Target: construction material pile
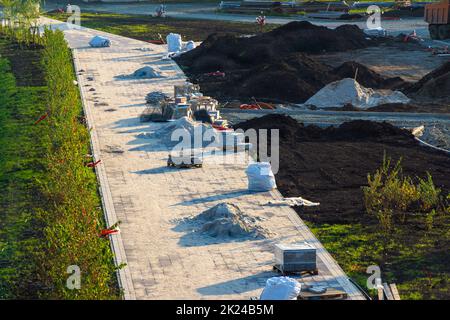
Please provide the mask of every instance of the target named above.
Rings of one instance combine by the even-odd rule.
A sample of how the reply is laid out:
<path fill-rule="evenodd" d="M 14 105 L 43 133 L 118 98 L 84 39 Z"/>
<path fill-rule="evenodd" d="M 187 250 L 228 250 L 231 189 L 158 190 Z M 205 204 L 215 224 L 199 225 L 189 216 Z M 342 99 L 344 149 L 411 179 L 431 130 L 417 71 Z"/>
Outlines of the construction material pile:
<path fill-rule="evenodd" d="M 139 137 L 146 138 L 151 138 L 155 137 L 160 139 L 165 145 L 170 146 L 177 145 L 186 149 L 191 149 L 197 147 L 205 147 L 211 144 L 211 141 L 216 141 L 219 137 L 219 133 L 217 132 L 209 125 L 194 121 L 187 117 L 182 117 L 182 118 L 169 122 L 157 131 L 150 133 L 144 133 L 139 135 Z M 203 140 L 207 135 L 208 139 Z M 211 139 L 217 139 L 215 140 L 209 140 Z"/>
<path fill-rule="evenodd" d="M 153 68 L 149 66 L 145 66 L 135 71 L 132 76 L 136 78 L 149 79 L 162 77 L 162 75 L 157 71 Z"/>
<path fill-rule="evenodd" d="M 176 58 L 177 63 L 185 69 L 190 80 L 200 84 L 203 93 L 223 101 L 237 99 L 246 102 L 254 102 L 250 97 L 255 97 L 260 100 L 283 102 L 303 103 L 319 90 L 329 83 L 347 77 L 354 77 L 355 73 L 349 75 L 352 66 L 344 66 L 335 70 L 331 67 L 316 60 L 311 54 L 335 51 L 343 51 L 363 48 L 376 43 L 377 40 L 369 40 L 362 30 L 352 25 L 344 25 L 334 29 L 314 25 L 308 22 L 291 22 L 269 32 L 251 37 L 240 37 L 229 35 L 222 36 L 212 35 L 195 49 Z M 361 65 L 357 66 L 362 78 L 368 77 L 367 84 L 377 83 L 377 88 L 389 88 L 395 81 L 385 79 Z"/>
<path fill-rule="evenodd" d="M 170 97 L 164 93 L 160 91 L 152 91 L 146 95 L 146 103 L 149 104 L 156 104 L 154 105 L 161 103 L 161 102 L 169 100 Z"/>
<path fill-rule="evenodd" d="M 234 238 L 241 238 L 245 237 L 258 238 L 266 238 L 269 234 L 265 229 L 258 225 L 259 219 L 246 215 L 235 204 L 225 203 L 220 203 L 198 215 L 184 222 L 193 223 L 195 231 L 216 238 L 221 238 L 225 237 Z"/>
<path fill-rule="evenodd" d="M 320 108 L 325 108 L 342 107 L 350 105 L 357 108 L 364 109 L 390 103 L 407 103 L 411 100 L 402 93 L 398 91 L 384 90 L 386 91 L 378 91 L 361 86 L 355 79 L 345 78 L 345 79 L 333 82 L 329 84 L 320 90 L 312 97 L 305 102 L 305 105 L 310 106 L 314 106 Z"/>
<path fill-rule="evenodd" d="M 403 173 L 412 177 L 419 176 L 425 179 L 427 170 L 431 175 L 437 187 L 441 188 L 444 195 L 450 191 L 450 179 L 448 175 L 450 164 L 448 155 L 420 145 L 409 131 L 394 126 L 388 123 L 357 120 L 344 123 L 338 127 L 305 126 L 289 116 L 272 114 L 235 125 L 236 128 L 249 129 L 280 129 L 279 152 L 280 157 L 279 168 L 276 178 L 278 188 L 284 197 L 296 197 L 300 195 L 309 200 L 321 203 L 316 207 L 295 207 L 296 212 L 301 213 L 301 217 L 309 221 L 349 223 L 359 222 L 364 211 L 363 194 L 360 186 L 367 185 L 367 174 L 375 172 L 382 163 L 384 154 L 392 158 L 393 163 L 402 158 Z"/>

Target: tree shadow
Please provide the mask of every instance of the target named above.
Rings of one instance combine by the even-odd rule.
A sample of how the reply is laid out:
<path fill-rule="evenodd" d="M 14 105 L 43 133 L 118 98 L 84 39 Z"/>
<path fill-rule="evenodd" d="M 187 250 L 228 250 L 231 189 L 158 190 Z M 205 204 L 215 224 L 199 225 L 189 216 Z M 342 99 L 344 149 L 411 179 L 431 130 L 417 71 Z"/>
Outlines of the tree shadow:
<path fill-rule="evenodd" d="M 215 295 L 226 295 L 239 294 L 264 288 L 266 282 L 268 278 L 273 277 L 279 275 L 274 272 L 266 271 L 257 274 L 214 284 L 197 289 L 200 294 L 208 296 Z"/>

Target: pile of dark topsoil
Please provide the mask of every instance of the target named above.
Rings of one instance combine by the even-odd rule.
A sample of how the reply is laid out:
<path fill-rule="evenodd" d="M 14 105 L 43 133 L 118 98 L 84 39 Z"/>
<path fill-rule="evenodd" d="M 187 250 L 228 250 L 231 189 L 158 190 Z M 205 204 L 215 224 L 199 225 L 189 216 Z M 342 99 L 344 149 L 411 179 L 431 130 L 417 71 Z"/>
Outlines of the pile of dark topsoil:
<path fill-rule="evenodd" d="M 450 99 L 450 62 L 446 62 L 441 66 L 426 75 L 421 79 L 417 82 L 405 88 L 405 92 L 419 99 L 421 98 L 444 99 Z"/>
<path fill-rule="evenodd" d="M 375 172 L 382 164 L 384 152 L 395 162 L 402 157 L 403 173 L 414 176 L 426 177 L 426 171 L 430 172 L 436 185 L 446 194 L 450 191 L 450 157 L 446 154 L 421 146 L 414 139 L 410 132 L 385 123 L 358 120 L 344 123 L 338 127 L 321 128 L 313 125 L 305 126 L 290 117 L 277 114 L 273 114 L 240 123 L 234 127 L 244 129 L 280 129 L 280 164 L 276 179 L 278 187 L 283 195 L 289 197 L 301 196 L 309 200 L 322 203 L 317 207 L 296 209 L 302 218 L 308 221 L 322 223 L 349 223 L 367 221 L 368 217 L 364 210 L 362 186 L 367 185 L 367 174 Z"/>
<path fill-rule="evenodd" d="M 221 36 L 211 35 L 198 47 L 176 58 L 177 63 L 183 68 L 192 82 L 200 84 L 203 93 L 222 101 L 236 99 L 247 101 L 254 97 L 259 100 L 300 103 L 304 102 L 324 86 L 329 83 L 347 77 L 354 77 L 357 68 L 359 75 L 358 80 L 362 85 L 377 88 L 390 88 L 404 84 L 400 78 L 385 79 L 367 68 L 354 62 L 347 63 L 335 69 L 314 59 L 311 54 L 336 51 L 345 51 L 363 48 L 376 43 L 376 40 L 369 40 L 362 30 L 353 25 L 344 25 L 334 29 L 314 25 L 308 22 L 292 22 L 268 32 L 251 37 L 240 37 L 229 35 Z M 212 77 L 204 74 L 217 71 L 225 72 L 225 77 Z"/>

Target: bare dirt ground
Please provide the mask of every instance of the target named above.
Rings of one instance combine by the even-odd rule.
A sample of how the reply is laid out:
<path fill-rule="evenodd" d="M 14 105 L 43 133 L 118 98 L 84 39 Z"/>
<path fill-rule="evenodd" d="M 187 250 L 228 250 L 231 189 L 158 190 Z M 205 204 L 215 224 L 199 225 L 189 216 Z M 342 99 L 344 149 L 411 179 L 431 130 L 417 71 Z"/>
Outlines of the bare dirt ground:
<path fill-rule="evenodd" d="M 318 60 L 331 66 L 336 67 L 347 61 L 355 61 L 363 64 L 374 71 L 386 77 L 393 77 L 400 76 L 406 81 L 414 82 L 419 80 L 425 75 L 438 67 L 448 60 L 448 57 L 443 57 L 433 56 L 430 52 L 426 51 L 424 47 L 418 44 L 397 42 L 399 43 L 393 42 L 356 50 L 336 53 L 329 53 L 316 56 Z"/>

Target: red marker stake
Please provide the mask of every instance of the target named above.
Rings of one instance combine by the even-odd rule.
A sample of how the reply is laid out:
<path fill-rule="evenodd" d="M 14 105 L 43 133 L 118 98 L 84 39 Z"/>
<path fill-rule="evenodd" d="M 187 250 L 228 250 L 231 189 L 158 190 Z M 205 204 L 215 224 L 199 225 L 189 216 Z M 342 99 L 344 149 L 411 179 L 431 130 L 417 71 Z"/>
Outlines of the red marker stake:
<path fill-rule="evenodd" d="M 43 120 L 48 117 L 48 113 L 47 113 L 43 115 L 33 124 L 35 125 L 42 121 Z"/>
<path fill-rule="evenodd" d="M 97 166 L 101 161 L 102 160 L 99 160 L 95 162 L 88 163 L 87 166 L 88 167 L 92 168 Z"/>
<path fill-rule="evenodd" d="M 115 234 L 119 232 L 118 231 L 117 229 L 103 229 L 100 234 L 100 237 L 106 237 L 111 234 Z"/>

